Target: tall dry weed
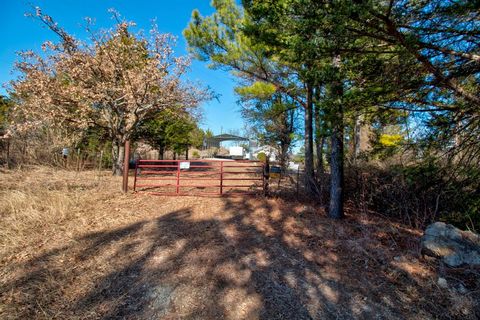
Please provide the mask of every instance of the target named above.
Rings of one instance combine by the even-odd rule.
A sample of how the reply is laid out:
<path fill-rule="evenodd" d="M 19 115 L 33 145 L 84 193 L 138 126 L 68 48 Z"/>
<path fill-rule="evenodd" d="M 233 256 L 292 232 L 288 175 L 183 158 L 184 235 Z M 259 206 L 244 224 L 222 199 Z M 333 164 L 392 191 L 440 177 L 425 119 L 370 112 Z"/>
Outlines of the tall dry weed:
<path fill-rule="evenodd" d="M 92 172 L 79 173 L 51 168 L 43 167 L 32 167 L 0 174 L 0 260 L 16 254 L 25 249 L 43 245 L 53 238 L 73 236 L 76 230 L 85 230 L 85 226 L 98 220 L 95 211 L 96 200 L 109 199 L 108 192 L 116 190 L 115 179 L 111 177 L 97 177 L 98 173 Z"/>

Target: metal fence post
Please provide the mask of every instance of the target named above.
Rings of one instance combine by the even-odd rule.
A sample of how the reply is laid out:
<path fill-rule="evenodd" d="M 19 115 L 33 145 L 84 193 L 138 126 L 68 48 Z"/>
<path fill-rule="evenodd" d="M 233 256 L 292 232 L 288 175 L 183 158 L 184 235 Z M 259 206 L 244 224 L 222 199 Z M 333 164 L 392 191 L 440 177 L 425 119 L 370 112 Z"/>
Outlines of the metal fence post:
<path fill-rule="evenodd" d="M 138 168 L 138 164 L 139 160 L 137 159 L 135 163 L 135 167 L 134 178 L 133 190 L 136 191 L 137 174 Z"/>
<path fill-rule="evenodd" d="M 262 164 L 262 188 L 265 195 L 265 164 Z"/>
<path fill-rule="evenodd" d="M 180 193 L 179 192 L 179 187 L 180 183 L 179 185 L 180 177 L 180 162 L 181 161 L 177 160 L 177 171 L 176 188 L 176 194 Z"/>
<path fill-rule="evenodd" d="M 222 161 L 221 160 L 220 167 L 220 195 L 224 194 L 223 193 L 223 166 L 224 162 Z"/>
<path fill-rule="evenodd" d="M 270 177 L 270 162 L 268 158 L 266 160 L 263 169 L 264 167 L 263 175 L 264 179 L 263 192 L 265 196 L 268 194 L 269 181 Z"/>
<path fill-rule="evenodd" d="M 267 158 L 264 164 L 264 168 L 263 172 L 264 182 L 263 189 L 265 197 L 268 193 L 269 187 L 269 180 L 270 170 L 269 159 Z"/>

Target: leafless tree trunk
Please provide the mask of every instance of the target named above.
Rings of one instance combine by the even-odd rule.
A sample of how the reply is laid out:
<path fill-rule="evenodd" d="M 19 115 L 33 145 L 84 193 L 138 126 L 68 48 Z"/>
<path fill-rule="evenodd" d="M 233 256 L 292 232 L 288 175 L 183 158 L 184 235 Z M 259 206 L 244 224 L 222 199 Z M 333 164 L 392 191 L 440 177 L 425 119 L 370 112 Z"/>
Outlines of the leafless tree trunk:
<path fill-rule="evenodd" d="M 121 140 L 122 139 L 115 139 L 112 144 L 112 157 L 113 155 L 112 163 L 112 174 L 116 176 L 121 176 L 123 173 L 123 168 L 124 154 L 125 150 L 124 145 Z"/>

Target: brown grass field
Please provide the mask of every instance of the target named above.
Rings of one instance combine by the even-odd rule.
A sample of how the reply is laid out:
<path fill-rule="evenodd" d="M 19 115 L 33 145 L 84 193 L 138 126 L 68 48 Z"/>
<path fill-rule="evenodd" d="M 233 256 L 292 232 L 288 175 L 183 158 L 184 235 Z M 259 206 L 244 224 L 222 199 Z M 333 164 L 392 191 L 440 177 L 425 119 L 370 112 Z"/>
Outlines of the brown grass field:
<path fill-rule="evenodd" d="M 0 319 L 476 319 L 480 317 L 479 303 L 480 299 L 478 270 L 446 269 L 419 254 L 419 240 L 421 231 L 408 228 L 375 215 L 367 215 L 348 210 L 346 219 L 339 221 L 328 220 L 322 210 L 299 202 L 259 197 L 170 197 L 120 192 L 120 180 L 104 172 L 75 172 L 42 167 L 32 167 L 0 173 Z M 448 280 L 450 290 L 437 286 L 439 276 Z M 466 289 L 461 292 L 454 288 L 460 284 Z"/>

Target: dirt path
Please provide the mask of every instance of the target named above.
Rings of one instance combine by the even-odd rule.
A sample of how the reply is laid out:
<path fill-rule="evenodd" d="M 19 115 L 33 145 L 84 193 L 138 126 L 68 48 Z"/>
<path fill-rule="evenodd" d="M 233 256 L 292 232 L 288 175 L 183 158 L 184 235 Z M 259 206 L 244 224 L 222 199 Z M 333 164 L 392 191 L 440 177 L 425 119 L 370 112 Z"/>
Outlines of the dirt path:
<path fill-rule="evenodd" d="M 440 272 L 433 263 L 425 261 L 418 255 L 418 232 L 379 218 L 348 214 L 345 220 L 338 222 L 327 219 L 321 211 L 301 204 L 261 198 L 173 198 L 144 195 L 122 195 L 101 185 L 78 184 L 72 175 L 72 181 L 65 190 L 57 187 L 38 197 L 17 194 L 34 183 L 25 178 L 25 185 L 5 189 L 2 194 L 17 210 L 4 213 L 0 277 L 0 318 L 5 319 L 417 319 L 454 318 L 475 319 L 478 315 L 478 291 L 460 296 L 456 293 L 439 288 L 436 283 Z M 47 217 L 22 216 L 32 205 L 31 200 L 44 201 L 38 210 L 47 210 L 45 214 L 51 215 L 48 205 L 57 189 L 66 196 L 64 205 L 68 214 L 46 224 L 41 224 Z M 5 230 L 7 222 L 12 229 L 15 221 L 17 239 Z M 18 224 L 22 218 L 25 231 Z M 11 181 L 19 181 L 13 175 Z"/>

